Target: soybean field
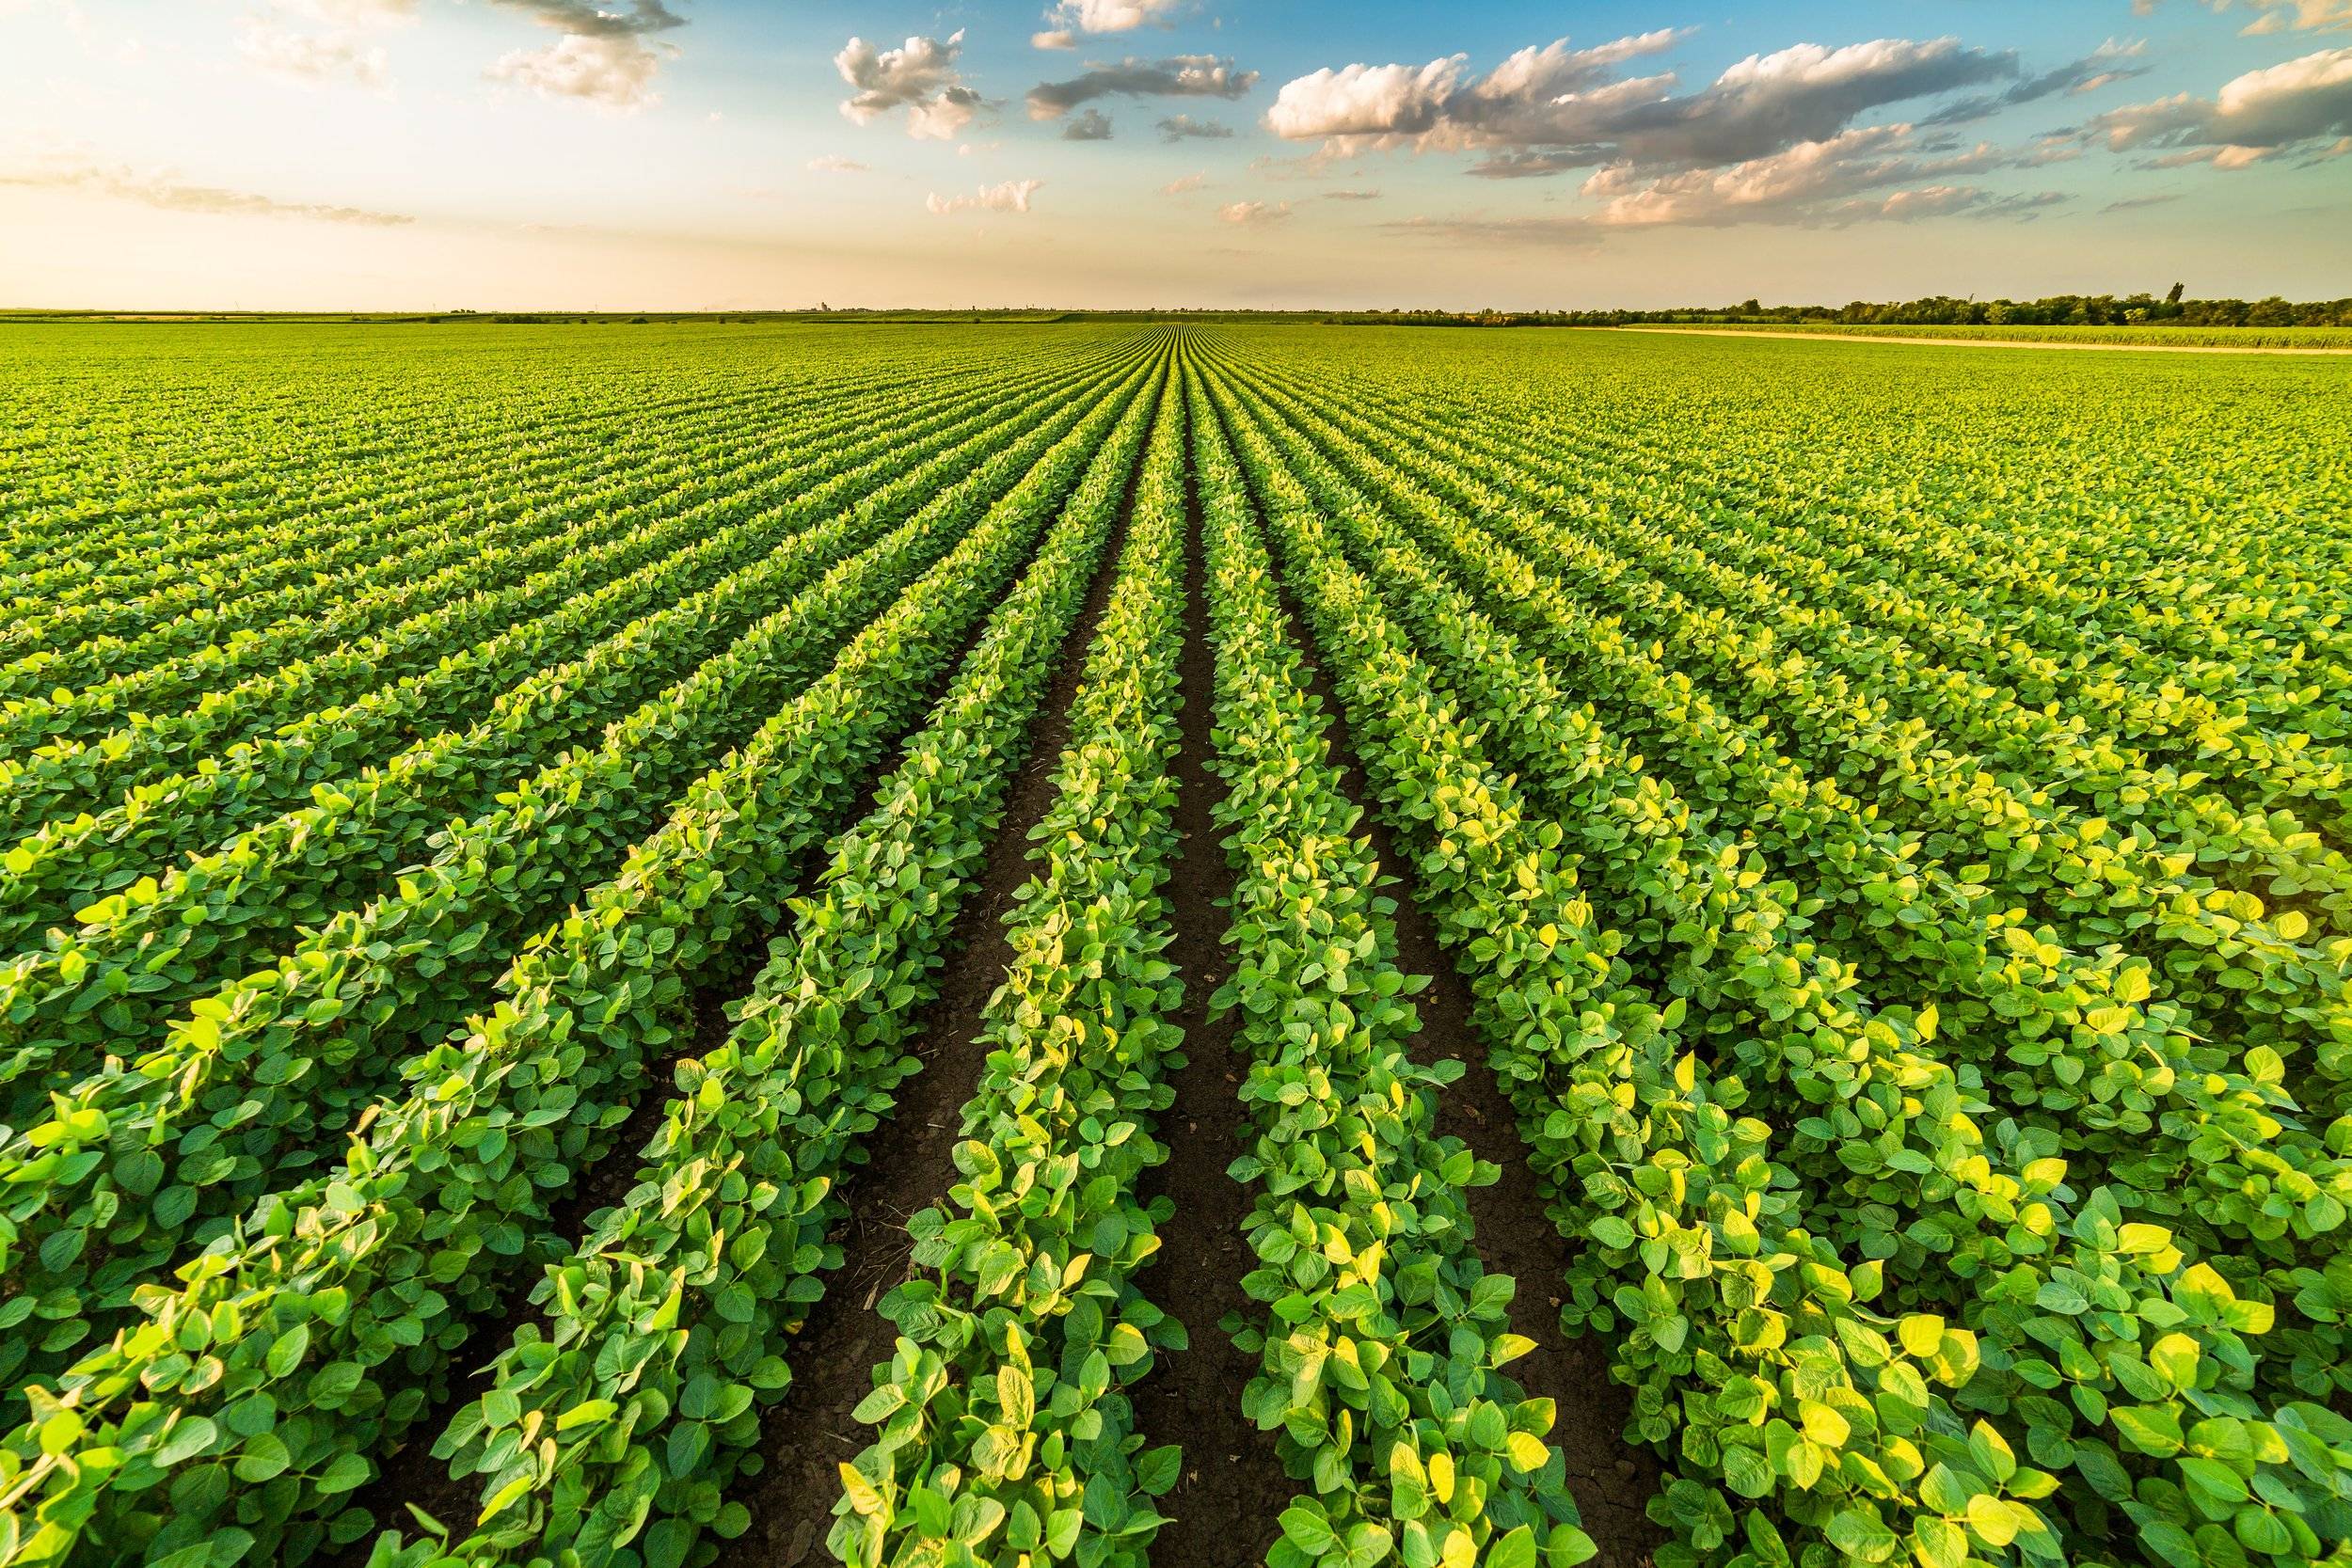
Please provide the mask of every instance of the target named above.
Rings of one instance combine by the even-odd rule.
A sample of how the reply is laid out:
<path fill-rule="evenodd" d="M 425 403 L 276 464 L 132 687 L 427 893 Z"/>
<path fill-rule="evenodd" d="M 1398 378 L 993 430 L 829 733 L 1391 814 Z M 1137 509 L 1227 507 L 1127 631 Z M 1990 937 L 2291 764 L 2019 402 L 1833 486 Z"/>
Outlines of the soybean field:
<path fill-rule="evenodd" d="M 43 325 L 0 334 L 0 1567 L 1092 1568 L 1788 1568 L 2352 1564 L 2352 369 L 2331 358 L 2064 353 L 1657 334 L 1286 325 Z"/>

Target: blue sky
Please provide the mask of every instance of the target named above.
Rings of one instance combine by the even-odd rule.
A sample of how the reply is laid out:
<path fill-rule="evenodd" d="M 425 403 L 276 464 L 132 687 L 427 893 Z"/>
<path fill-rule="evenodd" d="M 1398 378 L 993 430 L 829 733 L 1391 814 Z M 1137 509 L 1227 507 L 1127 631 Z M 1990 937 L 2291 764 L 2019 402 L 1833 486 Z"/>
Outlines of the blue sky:
<path fill-rule="evenodd" d="M 1723 12 L 1656 0 L 1641 4 L 1313 7 L 1263 0 L 1067 0 L 1057 5 L 756 4 L 732 0 L 0 0 L 0 304 L 255 308 L 737 308 L 810 304 L 1562 306 L 2135 289 L 2338 296 L 2352 281 L 2352 0 L 2108 0 L 1787 5 Z"/>

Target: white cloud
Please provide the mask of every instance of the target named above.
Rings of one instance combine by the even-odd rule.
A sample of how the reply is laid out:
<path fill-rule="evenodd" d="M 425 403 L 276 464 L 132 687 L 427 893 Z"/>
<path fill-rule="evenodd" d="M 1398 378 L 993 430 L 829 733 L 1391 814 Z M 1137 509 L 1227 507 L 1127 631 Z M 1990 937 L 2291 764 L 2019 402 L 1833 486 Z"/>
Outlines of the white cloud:
<path fill-rule="evenodd" d="M 238 19 L 236 46 L 241 56 L 264 72 L 310 87 L 345 80 L 380 92 L 389 85 L 386 50 L 364 36 L 371 31 L 412 24 L 417 19 L 417 0 L 271 0 Z M 295 24 L 308 24 L 321 31 L 306 30 Z"/>
<path fill-rule="evenodd" d="M 1823 215 L 1823 221 L 1836 227 L 1858 221 L 1910 222 L 1965 214 L 1975 218 L 2004 217 L 2023 222 L 2034 220 L 2043 210 L 2072 199 L 2062 193 L 2052 191 L 2002 197 L 1974 186 L 1934 185 L 1895 192 L 1883 198 L 1857 198 L 1833 206 Z"/>
<path fill-rule="evenodd" d="M 161 209 L 213 215 L 294 218 L 369 226 L 398 226 L 413 221 L 406 215 L 325 203 L 289 202 L 262 195 L 186 182 L 170 169 L 141 173 L 124 166 L 66 164 L 16 174 L 0 175 L 0 186 L 77 191 L 132 201 Z"/>
<path fill-rule="evenodd" d="M 1040 180 L 1026 179 L 978 187 L 975 195 L 945 198 L 934 192 L 926 198 L 926 209 L 936 215 L 967 211 L 978 211 L 1026 214 L 1030 209 L 1031 198 L 1043 182 Z"/>
<path fill-rule="evenodd" d="M 1074 50 L 1077 46 L 1077 35 L 1072 30 L 1062 28 L 1039 31 L 1031 35 L 1030 41 L 1033 47 L 1041 50 Z"/>
<path fill-rule="evenodd" d="M 307 33 L 287 28 L 273 14 L 244 18 L 239 26 L 237 47 L 240 56 L 264 72 L 310 86 L 346 81 L 381 92 L 389 79 L 386 51 L 379 45 L 369 43 L 348 32 Z"/>
<path fill-rule="evenodd" d="M 1204 171 L 1198 171 L 1177 178 L 1160 188 L 1160 194 L 1167 196 L 1179 196 L 1201 189 L 1207 182 Z"/>
<path fill-rule="evenodd" d="M 630 112 L 660 103 L 652 84 L 662 59 L 676 52 L 671 45 L 647 43 L 646 36 L 685 26 L 685 19 L 660 0 L 491 0 L 498 8 L 516 12 L 560 35 L 554 43 L 538 50 L 515 50 L 501 56 L 485 73 L 492 79 L 511 82 L 545 97 L 577 99 L 609 110 Z M 383 0 L 304 0 L 335 8 L 383 4 Z"/>
<path fill-rule="evenodd" d="M 418 0 L 278 0 L 273 9 L 331 26 L 362 28 L 408 24 L 418 17 Z"/>
<path fill-rule="evenodd" d="M 2257 14 L 2240 32 L 2249 35 L 2263 35 L 2289 30 L 2352 31 L 2352 0 L 2245 0 L 2247 7 Z M 2233 0 L 2205 0 L 2211 9 L 2223 13 L 2233 8 Z"/>
<path fill-rule="evenodd" d="M 495 6 L 522 13 L 546 28 L 572 35 L 604 38 L 644 35 L 683 26 L 686 19 L 670 9 L 664 0 L 490 0 Z M 339 4 L 342 0 L 327 0 L 327 4 Z"/>
<path fill-rule="evenodd" d="M 907 108 L 910 136 L 950 141 L 973 120 L 982 99 L 963 82 L 957 63 L 964 34 L 960 30 L 944 40 L 912 35 L 898 48 L 882 51 L 854 36 L 834 60 L 842 79 L 858 91 L 840 105 L 845 116 L 862 125 L 898 106 Z"/>
<path fill-rule="evenodd" d="M 1805 43 L 1740 60 L 1697 92 L 1679 94 L 1674 72 L 1626 78 L 1619 68 L 1670 49 L 1686 35 L 1662 29 L 1577 50 L 1563 40 L 1516 52 L 1481 78 L 1467 78 L 1458 54 L 1422 64 L 1356 65 L 1322 70 L 1283 85 L 1265 123 L 1287 140 L 1317 140 L 1338 152 L 1408 146 L 1422 150 L 1484 150 L 1490 155 L 1474 172 L 1490 175 L 1538 175 L 1618 163 L 1667 167 L 1719 166 L 1836 136 L 1869 109 L 1996 80 L 2022 77 L 2015 56 L 1965 48 L 1956 40 L 1883 39 L 1837 48 Z M 2010 96 L 2021 102 L 2081 79 L 2080 63 L 2020 85 Z"/>
<path fill-rule="evenodd" d="M 2163 150 L 2157 167 L 2206 162 L 2220 169 L 2241 168 L 2282 150 L 2322 150 L 2313 144 L 2352 137 L 2352 47 L 2318 52 L 2233 78 L 2209 101 L 2185 93 L 2102 114 L 2090 122 L 2087 132 L 2118 151 L 2143 148 Z"/>
<path fill-rule="evenodd" d="M 1148 25 L 1171 26 L 1184 0 L 1061 0 L 1049 17 L 1060 31 L 1094 34 L 1126 32 Z"/>
<path fill-rule="evenodd" d="M 810 158 L 805 166 L 810 171 L 824 173 L 861 173 L 869 171 L 869 165 L 839 155 L 827 154 Z"/>
<path fill-rule="evenodd" d="M 1263 226 L 1288 217 L 1291 214 L 1291 204 L 1286 201 L 1271 204 L 1259 200 L 1241 200 L 1226 204 L 1218 208 L 1216 215 L 1220 221 L 1236 226 Z"/>
<path fill-rule="evenodd" d="M 485 72 L 492 79 L 513 83 L 543 97 L 579 99 L 614 111 L 630 112 L 660 102 L 652 85 L 660 61 L 651 47 L 633 35 L 586 35 L 567 33 L 544 49 L 513 51 L 501 57 Z"/>
<path fill-rule="evenodd" d="M 1259 79 L 1257 71 L 1236 69 L 1232 58 L 1190 54 L 1153 61 L 1130 56 L 1115 64 L 1092 62 L 1078 76 L 1065 81 L 1040 84 L 1027 93 L 1028 111 L 1032 119 L 1051 119 L 1092 100 L 1112 95 L 1236 99 L 1246 94 Z"/>
<path fill-rule="evenodd" d="M 1422 134 L 1433 128 L 1456 87 L 1465 56 L 1455 55 L 1417 68 L 1398 63 L 1375 67 L 1357 62 L 1335 71 L 1327 67 L 1284 84 L 1265 118 L 1268 128 L 1284 138 L 1297 140 Z"/>
<path fill-rule="evenodd" d="M 1629 163 L 1613 164 L 1594 172 L 1581 185 L 1581 194 L 1598 203 L 1587 220 L 1599 229 L 1673 225 L 1718 227 L 1748 222 L 1852 222 L 1869 216 L 1913 218 L 1991 205 L 2006 198 L 1952 182 L 1955 177 L 1995 169 L 2035 166 L 2072 155 L 2068 147 L 2003 148 L 1988 142 L 1956 151 L 1921 154 L 1914 126 L 1896 124 L 1851 129 L 1834 136 L 1721 167 L 1659 173 Z M 1915 187 L 1884 198 L 1858 199 L 1859 194 L 1898 185 Z"/>

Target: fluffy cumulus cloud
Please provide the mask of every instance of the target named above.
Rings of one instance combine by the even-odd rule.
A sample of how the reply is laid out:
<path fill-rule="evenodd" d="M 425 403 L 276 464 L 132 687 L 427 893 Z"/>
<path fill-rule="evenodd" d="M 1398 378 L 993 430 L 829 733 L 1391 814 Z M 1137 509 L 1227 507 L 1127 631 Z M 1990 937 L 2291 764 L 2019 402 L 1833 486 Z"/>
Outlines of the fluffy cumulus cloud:
<path fill-rule="evenodd" d="M 1519 50 L 1480 75 L 1459 55 L 1418 64 L 1354 65 L 1319 71 L 1283 85 L 1265 124 L 1287 140 L 1318 142 L 1321 160 L 1393 148 L 1478 153 L 1468 173 L 1489 179 L 1538 178 L 1582 170 L 1590 212 L 1536 218 L 1417 219 L 1394 227 L 1433 237 L 1491 243 L 1585 243 L 1609 230 L 1672 224 L 1899 222 L 1951 214 L 2027 217 L 2063 198 L 2055 193 L 2003 194 L 1966 178 L 1981 171 L 2027 167 L 2074 156 L 2079 148 L 2066 135 L 2017 148 L 1956 145 L 1947 129 L 2055 95 L 2091 91 L 2139 73 L 2137 45 L 2111 42 L 2083 57 L 2030 73 L 2013 53 L 1971 48 L 1956 39 L 1881 39 L 1839 47 L 1806 42 L 1740 59 L 1694 90 L 1670 71 L 1645 70 L 1640 63 L 1672 49 L 1685 35 L 1661 30 L 1576 49 L 1565 40 Z M 1867 123 L 1897 106 L 1914 106 L 1904 121 Z"/>
<path fill-rule="evenodd" d="M 660 62 L 654 52 L 638 40 L 572 34 L 541 50 L 510 52 L 489 67 L 489 77 L 522 87 L 544 97 L 578 99 L 624 113 L 659 102 L 653 84 Z"/>
<path fill-rule="evenodd" d="M 1230 139 L 1236 134 L 1231 127 L 1218 121 L 1200 119 L 1184 113 L 1160 119 L 1157 128 L 1163 139 L 1170 143 L 1192 139 Z"/>
<path fill-rule="evenodd" d="M 660 102 L 653 84 L 662 59 L 675 51 L 650 38 L 685 25 L 685 19 L 660 0 L 491 0 L 497 7 L 518 13 L 559 34 L 555 41 L 540 49 L 511 51 L 493 63 L 486 74 L 547 97 L 576 99 L 616 111 L 632 111 Z"/>
<path fill-rule="evenodd" d="M 1671 48 L 1685 35 L 1661 30 L 1575 50 L 1564 40 L 1520 50 L 1480 77 L 1470 75 L 1459 55 L 1422 64 L 1356 65 L 1319 71 L 1283 85 L 1265 123 L 1286 139 L 1319 141 L 1340 152 L 1391 147 L 1481 150 L 1487 156 L 1472 172 L 1492 177 L 1545 175 L 1611 164 L 1661 167 L 1722 166 L 1836 136 L 1871 110 L 1999 84 L 1947 120 L 1968 119 L 2125 71 L 2122 47 L 2027 78 L 2014 55 L 1969 48 L 1951 37 L 1922 41 L 1888 38 L 1836 48 L 1806 42 L 1737 61 L 1703 88 L 1685 93 L 1673 71 L 1628 75 L 1626 66 Z"/>
<path fill-rule="evenodd" d="M 1203 188 L 1207 182 L 1204 170 L 1178 177 L 1160 188 L 1161 194 L 1173 197 L 1191 193 Z"/>
<path fill-rule="evenodd" d="M 1219 207 L 1216 215 L 1219 220 L 1230 225 L 1248 227 L 1262 227 L 1289 217 L 1292 210 L 1290 202 L 1270 203 L 1261 200 L 1248 199 L 1229 203 Z"/>
<path fill-rule="evenodd" d="M 927 211 L 943 215 L 970 211 L 1025 214 L 1030 210 L 1031 198 L 1043 182 L 1034 178 L 979 186 L 974 195 L 948 198 L 932 192 L 926 199 Z"/>
<path fill-rule="evenodd" d="M 2107 112 L 2090 121 L 2088 134 L 2117 150 L 2147 150 L 2156 154 L 2153 161 L 2162 166 L 2208 162 L 2220 169 L 2238 168 L 2280 153 L 2352 153 L 2352 47 L 2322 51 L 2243 74 L 2226 83 L 2211 100 L 2186 93 Z"/>
<path fill-rule="evenodd" d="M 1032 39 L 1056 38 L 1074 40 L 1074 35 L 1127 32 L 1150 25 L 1164 27 L 1172 25 L 1184 0 L 1062 0 L 1049 14 L 1050 30 Z M 1071 43 L 1040 44 L 1043 47 L 1071 47 Z"/>
<path fill-rule="evenodd" d="M 1283 85 L 1264 120 L 1278 135 L 1295 140 L 1376 138 L 1421 135 L 1433 130 L 1457 87 L 1464 57 L 1458 55 L 1422 66 L 1353 64 L 1338 69 L 1325 68 Z"/>
<path fill-rule="evenodd" d="M 900 47 L 883 50 L 854 36 L 834 59 L 842 79 L 857 91 L 840 105 L 844 115 L 861 125 L 898 107 L 907 109 L 909 135 L 917 138 L 952 140 L 974 118 L 982 102 L 978 94 L 963 83 L 958 64 L 964 33 L 960 30 L 944 40 L 922 36 L 909 37 Z"/>
<path fill-rule="evenodd" d="M 1197 97 L 1231 100 L 1244 96 L 1258 80 L 1257 71 L 1237 70 L 1231 58 L 1204 55 L 1189 55 L 1153 60 L 1129 57 L 1116 63 L 1091 63 L 1078 76 L 1063 81 L 1040 84 L 1027 93 L 1028 111 L 1033 119 L 1052 119 L 1096 99 L 1109 96 L 1165 97 Z"/>
<path fill-rule="evenodd" d="M 1067 121 L 1062 132 L 1062 139 L 1075 141 L 1104 141 L 1112 138 L 1113 129 L 1110 118 L 1098 108 L 1089 108 Z"/>
<path fill-rule="evenodd" d="M 167 210 L 212 215 L 300 219 L 376 227 L 404 225 L 413 220 L 403 214 L 323 203 L 291 202 L 257 194 L 187 182 L 169 171 L 139 172 L 123 166 L 109 166 L 88 164 L 60 164 L 24 172 L 0 175 L 0 186 L 72 191 L 99 195 Z"/>

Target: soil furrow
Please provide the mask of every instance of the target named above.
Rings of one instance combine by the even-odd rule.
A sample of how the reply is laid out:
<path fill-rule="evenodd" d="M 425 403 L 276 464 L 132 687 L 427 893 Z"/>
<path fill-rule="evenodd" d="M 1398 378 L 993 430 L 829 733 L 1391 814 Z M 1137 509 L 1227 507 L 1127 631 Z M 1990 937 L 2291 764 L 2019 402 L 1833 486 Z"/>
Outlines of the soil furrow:
<path fill-rule="evenodd" d="M 984 1012 L 1012 958 L 1005 917 L 1028 876 L 1029 835 L 1052 803 L 1057 765 L 1069 738 L 1071 707 L 1129 534 L 1139 453 L 1091 584 L 1030 733 L 1029 745 L 975 889 L 956 914 L 938 996 L 927 1008 L 913 1049 L 923 1069 L 900 1085 L 889 1120 L 869 1138 L 868 1162 L 840 1186 L 850 1215 L 835 1237 L 844 1258 L 795 1337 L 794 1375 L 783 1400 L 762 1412 L 763 1471 L 737 1494 L 752 1514 L 750 1528 L 732 1543 L 721 1543 L 715 1568 L 786 1568 L 831 1560 L 822 1548 L 840 1485 L 837 1468 L 864 1449 L 870 1433 L 851 1413 L 872 1387 L 871 1368 L 892 1354 L 895 1331 L 874 1307 L 906 1275 L 914 1243 L 905 1227 L 914 1215 L 944 1199 L 956 1176 L 950 1155 L 961 1134 L 960 1112 L 977 1087 L 986 1056 L 979 1034 Z"/>
<path fill-rule="evenodd" d="M 1275 584 L 1303 658 L 1310 686 L 1327 714 L 1327 735 L 1348 798 L 1364 809 L 1360 827 L 1391 878 L 1398 968 L 1432 978 L 1415 1002 L 1422 1024 L 1415 1054 L 1423 1060 L 1454 1059 L 1466 1063 L 1464 1075 L 1437 1098 L 1437 1131 L 1461 1139 L 1478 1158 L 1500 1166 L 1501 1180 L 1468 1194 L 1479 1258 L 1489 1271 L 1512 1275 L 1519 1286 L 1510 1307 L 1510 1327 L 1538 1347 L 1509 1369 L 1531 1395 L 1554 1399 L 1558 1420 L 1549 1439 L 1564 1454 L 1567 1484 L 1597 1547 L 1599 1568 L 1632 1568 L 1646 1561 L 1665 1535 L 1644 1513 L 1661 1482 L 1656 1455 L 1623 1437 L 1630 1409 L 1629 1392 L 1610 1379 L 1607 1348 L 1597 1337 L 1564 1335 L 1558 1317 L 1570 1246 L 1549 1219 L 1549 1204 L 1508 1100 L 1489 1067 L 1471 1022 L 1471 994 L 1404 878 L 1409 862 L 1398 852 L 1384 816 L 1369 808 L 1377 799 L 1354 745 L 1348 721 L 1306 619 L 1285 580 Z M 1223 420 L 1232 416 L 1212 398 Z"/>
<path fill-rule="evenodd" d="M 550 1207 L 548 1234 L 584 1239 L 599 1212 L 623 1201 L 636 1184 L 646 1146 L 659 1129 L 675 1088 L 674 1076 L 679 1061 L 707 1054 L 723 1043 L 733 1026 L 727 1006 L 741 997 L 768 958 L 776 936 L 789 929 L 794 917 L 787 905 L 774 928 L 738 928 L 724 947 L 708 955 L 689 993 L 686 1034 L 647 1066 L 629 1114 L 603 1157 L 586 1168 Z M 478 1512 L 481 1477 L 453 1480 L 430 1450 L 458 1411 L 491 1389 L 497 1354 L 510 1341 L 514 1325 L 538 1312 L 530 1300 L 545 1271 L 518 1267 L 506 1284 L 500 1308 L 475 1325 L 469 1352 L 480 1345 L 482 1361 L 460 1367 L 441 1398 L 388 1458 L 357 1500 L 381 1523 L 405 1528 L 413 1506 L 457 1530 Z M 842 823 L 857 823 L 871 811 L 925 721 L 918 719 L 865 783 Z M 945 692 L 985 633 L 990 616 L 977 617 L 931 684 L 923 712 Z M 832 857 L 832 834 L 806 848 L 792 867 L 790 886 L 803 892 L 816 887 Z M 373 1537 L 364 1537 L 333 1560 L 333 1568 L 353 1568 L 364 1560 Z M 1050 531 L 1041 531 L 1027 558 L 1033 562 Z M 1017 573 L 999 595 L 1000 603 L 1019 580 Z"/>
<path fill-rule="evenodd" d="M 1174 765 L 1179 789 L 1176 816 L 1183 846 L 1168 889 L 1174 937 L 1167 955 L 1184 977 L 1184 1001 L 1176 1020 L 1184 1031 L 1185 1065 L 1170 1077 L 1176 1097 L 1161 1124 L 1170 1159 L 1153 1173 L 1148 1196 L 1168 1196 L 1175 1212 L 1159 1229 L 1161 1250 L 1141 1283 L 1148 1296 L 1184 1324 L 1189 1349 L 1162 1357 L 1133 1394 L 1138 1427 L 1148 1444 L 1180 1443 L 1184 1457 L 1178 1483 L 1157 1505 L 1171 1520 L 1153 1540 L 1152 1561 L 1183 1568 L 1235 1568 L 1261 1562 L 1279 1529 L 1276 1520 L 1298 1486 L 1284 1474 L 1274 1439 L 1242 1412 L 1242 1392 L 1258 1370 L 1256 1357 L 1236 1348 L 1219 1323 L 1231 1312 L 1248 1319 L 1257 1312 L 1241 1281 L 1257 1261 L 1242 1230 L 1250 1208 L 1248 1190 L 1227 1173 L 1230 1163 L 1248 1149 L 1238 1095 L 1243 1067 L 1233 1049 L 1239 1015 L 1209 1016 L 1209 1002 L 1228 972 L 1221 937 L 1235 877 L 1224 855 L 1211 808 L 1221 786 L 1205 767 L 1213 746 L 1214 657 L 1208 643 L 1201 514 L 1188 470 L 1185 645 L 1181 668 L 1183 746 Z"/>

